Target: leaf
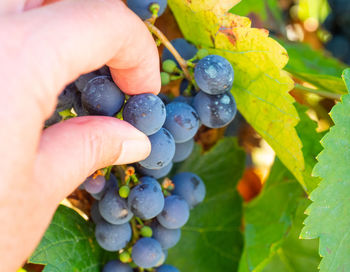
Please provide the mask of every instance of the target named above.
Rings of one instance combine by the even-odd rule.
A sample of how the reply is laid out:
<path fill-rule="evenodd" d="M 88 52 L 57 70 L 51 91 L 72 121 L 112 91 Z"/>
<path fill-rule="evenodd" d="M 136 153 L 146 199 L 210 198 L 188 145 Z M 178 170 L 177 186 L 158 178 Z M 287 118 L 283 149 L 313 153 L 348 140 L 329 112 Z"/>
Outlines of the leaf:
<path fill-rule="evenodd" d="M 303 190 L 294 178 L 290 179 L 288 170 L 277 159 L 273 167 L 272 173 L 267 182 L 268 186 L 264 188 L 263 192 L 254 200 L 246 205 L 244 209 L 245 229 L 245 242 L 244 251 L 240 263 L 239 272 L 254 271 L 261 271 L 269 260 L 281 246 L 291 227 L 297 207 L 297 199 L 302 196 Z"/>
<path fill-rule="evenodd" d="M 298 202 L 298 206 L 295 218 L 294 217 L 292 227 L 290 230 L 287 237 L 284 242 L 282 242 L 281 246 L 277 251 L 277 252 L 269 261 L 266 266 L 263 270 L 263 272 L 306 272 L 318 272 L 318 265 L 320 261 L 320 258 L 318 254 L 318 241 L 314 240 L 300 240 L 299 235 L 303 225 L 303 221 L 305 218 L 304 212 L 305 208 L 309 203 L 309 201 L 305 199 L 300 199 Z"/>
<path fill-rule="evenodd" d="M 312 177 L 312 170 L 316 163 L 317 162 L 316 157 L 321 151 L 322 149 L 320 142 L 324 134 L 317 133 L 317 123 L 309 118 L 311 117 L 306 114 L 307 108 L 295 102 L 295 105 L 300 117 L 300 121 L 296 128 L 298 134 L 302 142 L 303 147 L 302 149 L 305 162 L 305 168 L 303 174 L 304 180 L 309 193 L 316 188 L 319 183 L 320 179 L 316 177 Z"/>
<path fill-rule="evenodd" d="M 304 161 L 301 149 L 302 145 L 295 128 L 299 120 L 296 110 L 293 105 L 294 99 L 288 94 L 294 85 L 291 79 L 282 69 L 288 61 L 288 53 L 274 40 L 269 38 L 267 30 L 251 28 L 250 22 L 247 18 L 227 13 L 216 14 L 208 9 L 207 3 L 213 1 L 197 0 L 169 0 L 168 2 L 186 39 L 199 46 L 210 48 L 211 54 L 218 54 L 228 59 L 233 65 L 235 72 L 235 79 L 232 92 L 235 97 L 239 110 L 245 118 L 254 128 L 271 146 L 281 160 L 295 176 L 306 190 L 306 186 L 303 175 Z"/>
<path fill-rule="evenodd" d="M 104 260 L 102 250 L 95 241 L 93 227 L 91 223 L 84 220 L 78 213 L 71 209 L 61 205 L 57 210 L 48 229 L 47 230 L 39 245 L 29 260 L 30 263 L 41 264 L 46 265 L 43 271 L 62 272 L 72 271 L 75 272 L 100 272 L 102 268 L 102 264 Z"/>
<path fill-rule="evenodd" d="M 197 146 L 190 158 L 178 169 L 178 172 L 190 171 L 199 175 L 206 184 L 207 194 L 204 202 L 199 205 L 192 210 L 189 222 L 182 229 L 182 236 L 180 242 L 173 248 L 169 250 L 168 262 L 178 267 L 180 271 L 202 272 L 223 271 L 236 271 L 242 248 L 242 235 L 240 229 L 241 223 L 242 201 L 236 190 L 237 184 L 243 173 L 245 158 L 245 154 L 238 146 L 236 139 L 232 138 L 226 138 L 217 143 L 212 150 L 201 156 L 199 147 Z"/>
<path fill-rule="evenodd" d="M 350 204 L 349 200 L 350 184 L 350 105 L 350 95 L 348 94 L 343 96 L 341 102 L 334 106 L 330 114 L 335 124 L 321 141 L 324 150 L 317 156 L 318 162 L 313 171 L 313 175 L 321 178 L 320 184 L 312 193 L 310 197 L 313 202 L 305 212 L 309 215 L 304 223 L 305 225 L 300 236 L 305 239 L 309 239 L 320 238 L 320 244 L 319 252 L 323 258 L 320 264 L 320 271 L 350 271 L 350 261 L 349 257 L 350 253 Z M 343 77 L 347 86 L 350 87 L 350 68 L 343 72 Z"/>
<path fill-rule="evenodd" d="M 307 44 L 294 42 L 290 42 L 279 39 L 278 41 L 287 49 L 290 59 L 285 69 L 298 79 L 308 82 L 320 89 L 334 93 L 343 94 L 347 92 L 344 83 L 340 78 L 341 73 L 347 67 L 336 59 L 330 56 L 326 56 L 324 52 L 312 48 Z"/>

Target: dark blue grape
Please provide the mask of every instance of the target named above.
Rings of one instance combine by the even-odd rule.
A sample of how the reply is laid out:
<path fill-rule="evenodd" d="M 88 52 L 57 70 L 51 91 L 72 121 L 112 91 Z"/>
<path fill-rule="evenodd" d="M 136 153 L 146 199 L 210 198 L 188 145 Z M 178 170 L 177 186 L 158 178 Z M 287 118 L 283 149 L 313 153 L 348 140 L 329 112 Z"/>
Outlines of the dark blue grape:
<path fill-rule="evenodd" d="M 114 225 L 104 221 L 103 221 L 96 224 L 95 235 L 96 239 L 99 245 L 104 249 L 108 251 L 117 251 L 124 248 L 128 243 L 131 239 L 132 231 L 129 223 L 118 225 Z"/>
<path fill-rule="evenodd" d="M 192 208 L 203 201 L 205 197 L 206 191 L 205 185 L 204 184 L 200 177 L 193 173 L 188 172 L 184 172 L 176 175 L 172 178 L 172 180 L 175 186 L 173 193 L 178 195 L 184 198 L 190 207 L 191 208 Z"/>
<path fill-rule="evenodd" d="M 193 106 L 197 112 L 199 116 L 202 123 L 206 126 L 212 128 L 218 128 L 223 127 L 229 124 L 234 118 L 237 112 L 237 108 L 236 103 L 231 93 L 226 93 L 218 95 L 209 95 L 203 92 L 199 92 L 195 97 L 193 102 Z"/>
<path fill-rule="evenodd" d="M 94 176 L 92 175 L 85 180 L 83 184 L 84 189 L 91 194 L 95 194 L 99 193 L 104 189 L 106 181 L 105 177 L 100 175 L 94 178 Z"/>
<path fill-rule="evenodd" d="M 87 110 L 86 111 L 82 104 L 81 99 L 81 94 L 82 93 L 78 92 L 76 97 L 73 103 L 73 108 L 75 112 L 77 115 L 78 116 L 88 116 L 89 114 Z"/>
<path fill-rule="evenodd" d="M 183 38 L 179 38 L 171 41 L 171 43 L 178 52 L 183 59 L 187 60 L 191 59 L 196 55 L 197 51 L 198 51 L 196 47 L 188 42 L 184 39 Z M 163 62 L 168 59 L 170 59 L 174 61 L 177 65 L 179 68 L 179 65 L 175 58 L 170 51 L 166 48 L 165 47 L 162 53 L 162 62 Z"/>
<path fill-rule="evenodd" d="M 194 98 L 195 97 L 187 96 L 179 95 L 181 96 L 178 96 L 175 98 L 174 99 L 172 102 L 176 102 L 183 103 L 187 104 L 191 106 L 193 102 Z"/>
<path fill-rule="evenodd" d="M 107 181 L 106 179 L 105 185 L 102 191 L 96 194 L 91 194 L 93 198 L 95 198 L 97 200 L 101 200 L 101 199 L 104 195 L 106 191 L 113 187 L 116 191 L 117 190 L 118 184 L 118 182 L 116 178 L 112 173 Z"/>
<path fill-rule="evenodd" d="M 157 271 L 155 272 L 181 272 L 178 269 L 173 266 L 169 265 L 163 265 L 155 270 Z"/>
<path fill-rule="evenodd" d="M 122 263 L 118 260 L 112 260 L 114 261 L 109 261 L 104 267 L 102 272 L 133 272 L 133 269 L 127 264 Z"/>
<path fill-rule="evenodd" d="M 82 93 L 81 99 L 83 107 L 87 110 L 90 114 L 95 115 L 114 116 L 122 107 L 124 103 L 125 97 L 121 90 L 117 86 L 110 77 L 106 76 L 99 76 L 90 80 L 85 87 Z"/>
<path fill-rule="evenodd" d="M 140 184 L 136 185 L 130 192 L 128 199 L 128 206 L 131 211 L 138 217 L 142 219 L 147 220 L 153 218 L 159 214 L 163 210 L 164 204 L 164 198 L 160 184 L 154 178 L 150 177 L 142 177 L 140 180 Z"/>
<path fill-rule="evenodd" d="M 350 41 L 345 37 L 341 35 L 334 35 L 334 36 L 326 45 L 326 49 L 332 53 L 334 57 L 338 58 L 339 59 L 344 60 L 350 52 Z"/>
<path fill-rule="evenodd" d="M 181 197 L 177 195 L 173 195 L 165 198 L 165 203 L 163 211 L 157 216 L 157 219 L 160 224 L 164 227 L 170 229 L 176 229 L 180 228 L 184 225 L 185 225 L 189 218 L 189 207 L 186 201 Z"/>
<path fill-rule="evenodd" d="M 144 160 L 139 162 L 142 167 L 150 169 L 160 169 L 171 163 L 175 153 L 175 142 L 173 137 L 167 129 L 161 128 L 158 132 L 148 137 L 151 143 L 151 152 L 149 156 Z"/>
<path fill-rule="evenodd" d="M 204 92 L 211 95 L 215 95 L 222 94 L 226 92 L 231 90 L 233 84 L 234 76 L 234 71 L 231 64 L 224 58 L 220 56 L 216 55 L 209 55 L 198 62 L 195 68 L 195 74 L 194 72 L 196 82 L 199 88 Z"/>
<path fill-rule="evenodd" d="M 161 16 L 164 12 L 167 6 L 167 0 L 127 0 L 127 4 L 129 8 L 139 16 L 142 20 L 146 20 L 152 17 L 152 14 L 150 10 L 150 6 L 155 3 L 159 5 L 160 8 L 158 12 L 158 16 Z"/>
<path fill-rule="evenodd" d="M 194 140 L 193 138 L 188 141 L 183 143 L 176 143 L 175 156 L 174 154 L 173 162 L 177 163 L 185 160 L 190 156 L 193 150 L 194 146 Z"/>
<path fill-rule="evenodd" d="M 159 92 L 158 96 L 162 101 L 164 104 L 165 105 L 169 103 L 170 103 L 170 99 L 166 94 L 160 93 Z"/>
<path fill-rule="evenodd" d="M 56 108 L 58 111 L 62 111 L 67 109 L 71 109 L 73 107 L 73 103 L 77 92 L 78 92 L 74 84 L 73 83 L 68 85 L 67 85 L 63 91 L 60 94 L 58 98 L 58 102 Z"/>
<path fill-rule="evenodd" d="M 180 240 L 181 234 L 181 230 L 179 229 L 169 229 L 165 228 L 157 222 L 152 223 L 153 238 L 155 239 L 159 242 L 163 249 L 168 249 L 175 246 L 178 242 Z"/>
<path fill-rule="evenodd" d="M 165 121 L 164 128 L 168 129 L 173 136 L 176 143 L 182 143 L 188 141 L 195 136 L 199 128 L 199 119 L 198 115 L 194 109 L 190 105 L 183 103 L 176 102 L 172 102 L 166 106 L 166 112 L 167 116 Z"/>
<path fill-rule="evenodd" d="M 111 76 L 110 70 L 108 66 L 104 65 L 104 66 L 97 70 L 96 73 L 100 75 L 109 76 Z"/>
<path fill-rule="evenodd" d="M 169 163 L 169 164 L 159 169 L 149 169 L 145 168 L 140 165 L 137 166 L 137 171 L 143 175 L 152 177 L 156 179 L 159 179 L 168 175 L 170 172 L 173 166 L 173 163 Z"/>
<path fill-rule="evenodd" d="M 90 213 L 91 217 L 91 220 L 96 224 L 98 224 L 100 222 L 104 221 L 104 220 L 101 215 L 99 211 L 98 202 L 99 201 L 96 201 L 92 204 Z"/>
<path fill-rule="evenodd" d="M 157 132 L 163 125 L 165 121 L 166 115 L 165 106 L 161 99 L 157 96 L 149 93 L 144 94 L 136 95 L 130 98 L 125 105 L 123 112 L 123 119 L 147 135 L 151 135 Z"/>
<path fill-rule="evenodd" d="M 152 238 L 140 238 L 135 244 L 132 249 L 132 258 L 136 265 L 137 265 L 144 268 L 150 268 L 155 266 L 161 261 L 163 254 L 161 246 L 158 241 Z"/>
<path fill-rule="evenodd" d="M 62 119 L 62 118 L 57 110 L 55 110 L 53 114 L 45 121 L 45 127 L 48 127 L 53 125 L 63 120 Z"/>
<path fill-rule="evenodd" d="M 94 72 L 89 73 L 81 75 L 79 78 L 74 81 L 74 85 L 75 85 L 78 91 L 82 92 L 86 86 L 89 81 L 99 75 L 99 74 L 94 71 Z"/>
<path fill-rule="evenodd" d="M 126 200 L 120 197 L 117 189 L 113 187 L 109 188 L 105 194 L 99 202 L 99 210 L 102 217 L 108 222 L 112 224 L 123 224 L 127 222 L 132 218 L 133 214 L 129 209 Z"/>

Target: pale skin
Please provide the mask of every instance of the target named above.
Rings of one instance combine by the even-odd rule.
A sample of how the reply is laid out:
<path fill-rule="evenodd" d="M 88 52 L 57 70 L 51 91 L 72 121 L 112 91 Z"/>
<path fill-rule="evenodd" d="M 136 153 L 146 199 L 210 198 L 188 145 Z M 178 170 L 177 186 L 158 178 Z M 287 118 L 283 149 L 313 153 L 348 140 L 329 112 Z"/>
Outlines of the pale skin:
<path fill-rule="evenodd" d="M 141 160 L 148 156 L 150 149 L 150 144 L 146 136 L 128 124 L 115 118 L 105 117 L 85 117 L 72 119 L 53 126 L 43 131 L 43 123 L 53 113 L 58 95 L 67 84 L 82 74 L 96 69 L 107 63 L 110 67 L 114 80 L 124 92 L 131 95 L 147 92 L 158 93 L 160 89 L 159 60 L 156 46 L 144 23 L 119 0 L 72 0 L 52 1 L 47 5 L 41 0 L 0 0 L 0 152 L 2 160 L 0 167 L 0 242 L 1 272 L 16 271 L 30 255 L 39 242 L 52 217 L 59 202 L 83 182 L 85 178 L 96 170 L 112 164 L 123 164 Z"/>

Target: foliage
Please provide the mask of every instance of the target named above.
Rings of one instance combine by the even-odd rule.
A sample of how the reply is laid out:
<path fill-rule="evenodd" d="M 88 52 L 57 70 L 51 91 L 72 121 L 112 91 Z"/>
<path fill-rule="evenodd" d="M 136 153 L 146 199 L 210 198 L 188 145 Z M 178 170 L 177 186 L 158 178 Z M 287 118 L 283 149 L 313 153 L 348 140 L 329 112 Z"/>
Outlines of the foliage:
<path fill-rule="evenodd" d="M 321 178 L 321 182 L 317 189 L 313 191 L 310 197 L 313 202 L 306 211 L 309 216 L 305 221 L 305 226 L 301 234 L 302 238 L 309 239 L 320 238 L 320 254 L 323 258 L 320 265 L 320 271 L 346 271 L 350 270 L 350 262 L 348 257 L 350 253 L 350 240 L 349 236 L 350 220 L 349 210 L 350 210 L 349 198 L 350 184 L 350 173 L 349 169 L 350 161 L 349 151 L 350 141 L 350 94 L 342 96 L 342 101 L 333 108 L 330 114 L 335 124 L 321 141 L 324 149 L 317 158 L 318 162 L 313 171 L 313 174 Z M 344 71 L 343 78 L 350 91 L 350 68 Z"/>

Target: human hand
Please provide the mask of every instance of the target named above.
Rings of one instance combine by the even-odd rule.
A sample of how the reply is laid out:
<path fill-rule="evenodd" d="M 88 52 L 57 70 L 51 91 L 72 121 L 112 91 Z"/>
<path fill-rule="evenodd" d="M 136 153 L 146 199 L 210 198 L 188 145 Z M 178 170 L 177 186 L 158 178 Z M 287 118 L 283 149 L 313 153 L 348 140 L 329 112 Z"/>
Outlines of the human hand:
<path fill-rule="evenodd" d="M 110 67 L 114 80 L 126 94 L 135 94 L 146 92 L 156 93 L 160 90 L 159 62 L 157 50 L 152 38 L 142 21 L 119 0 L 66 0 L 43 6 L 42 0 L 1 0 L 0 5 L 0 95 L 0 150 L 2 157 L 0 168 L 0 255 L 2 259 L 2 271 L 15 271 L 34 249 L 44 232 L 59 202 L 72 191 L 89 175 L 96 170 L 112 164 L 123 164 L 144 159 L 150 153 L 150 145 L 147 137 L 130 125 L 115 118 L 105 117 L 84 117 L 71 119 L 53 126 L 43 131 L 43 123 L 53 113 L 58 95 L 66 84 L 72 81 L 80 75 L 96 69 L 107 63 Z"/>

